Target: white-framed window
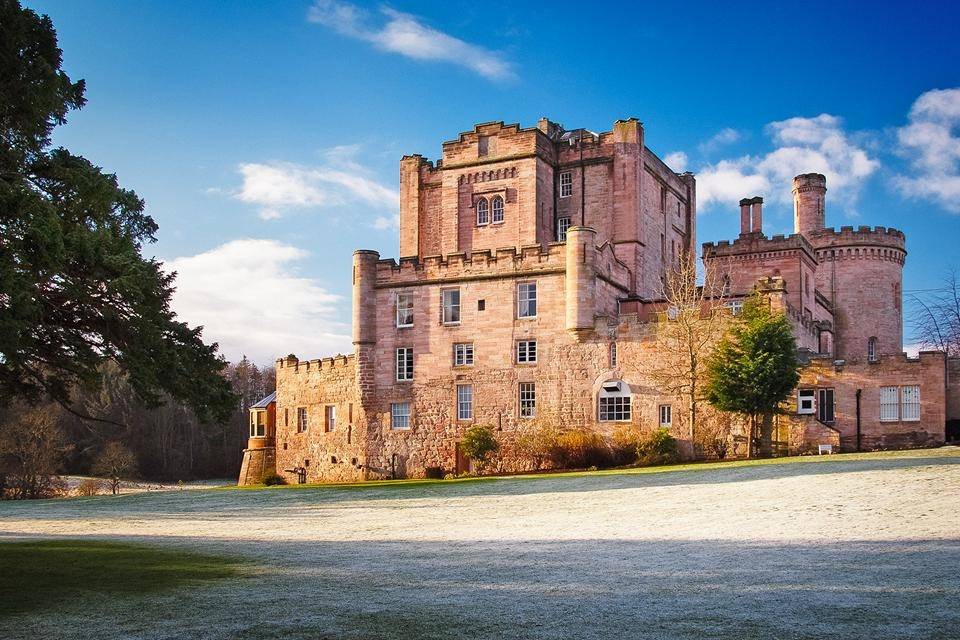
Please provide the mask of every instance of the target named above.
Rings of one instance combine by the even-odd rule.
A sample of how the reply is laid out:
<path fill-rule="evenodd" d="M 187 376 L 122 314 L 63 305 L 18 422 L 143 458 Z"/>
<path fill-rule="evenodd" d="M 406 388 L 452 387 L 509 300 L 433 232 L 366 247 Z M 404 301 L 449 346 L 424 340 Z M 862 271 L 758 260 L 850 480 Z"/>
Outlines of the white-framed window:
<path fill-rule="evenodd" d="M 297 410 L 297 432 L 306 432 L 308 429 L 308 418 L 307 409 L 304 407 L 298 407 Z"/>
<path fill-rule="evenodd" d="M 263 437 L 265 433 L 266 424 L 265 426 L 266 411 L 254 411 L 251 414 L 250 437 Z"/>
<path fill-rule="evenodd" d="M 598 395 L 598 420 L 603 422 L 612 421 L 630 421 L 632 417 L 632 394 L 628 384 L 615 380 L 606 382 L 602 385 Z"/>
<path fill-rule="evenodd" d="M 815 390 L 811 389 L 798 389 L 798 405 L 797 414 L 815 414 Z"/>
<path fill-rule="evenodd" d="M 877 337 L 869 337 L 867 345 L 867 356 L 868 362 L 876 362 L 878 358 L 877 357 L 877 352 L 876 348 L 877 344 Z"/>
<path fill-rule="evenodd" d="M 392 430 L 406 430 L 410 429 L 410 402 L 391 403 L 391 421 L 390 425 Z"/>
<path fill-rule="evenodd" d="M 567 238 L 567 231 L 571 225 L 571 221 L 570 217 L 565 216 L 558 218 L 557 223 L 557 231 L 556 233 L 558 242 L 565 242 Z"/>
<path fill-rule="evenodd" d="M 477 226 L 485 225 L 489 223 L 489 204 L 486 198 L 480 198 L 476 203 Z"/>
<path fill-rule="evenodd" d="M 744 304 L 743 300 L 731 300 L 726 303 L 726 305 L 730 310 L 732 315 L 736 316 L 742 314 Z"/>
<path fill-rule="evenodd" d="M 572 172 L 568 171 L 560 172 L 560 197 L 563 198 L 572 196 L 572 185 L 573 183 Z"/>
<path fill-rule="evenodd" d="M 413 379 L 414 366 L 413 365 L 413 349 L 410 347 L 401 347 L 396 349 L 396 377 L 397 381 L 408 381 Z"/>
<path fill-rule="evenodd" d="M 617 342 L 611 342 L 609 348 L 609 359 L 610 367 L 612 368 L 617 366 L 618 358 Z"/>
<path fill-rule="evenodd" d="M 520 282 L 517 288 L 518 293 L 517 312 L 518 318 L 536 317 L 537 313 L 537 287 L 536 282 Z"/>
<path fill-rule="evenodd" d="M 453 356 L 454 366 L 468 366 L 474 364 L 474 348 L 473 343 L 457 343 L 453 345 Z"/>
<path fill-rule="evenodd" d="M 460 321 L 460 292 L 459 288 L 452 288 L 441 290 L 442 306 L 442 324 L 458 324 Z"/>
<path fill-rule="evenodd" d="M 473 420 L 473 397 L 471 384 L 462 384 L 457 386 L 457 410 L 458 420 Z"/>
<path fill-rule="evenodd" d="M 658 409 L 659 417 L 659 426 L 663 428 L 670 428 L 672 425 L 672 405 L 666 404 L 661 404 Z"/>
<path fill-rule="evenodd" d="M 332 405 L 327 405 L 324 412 L 325 422 L 325 431 L 330 432 L 335 431 L 336 425 L 336 406 Z"/>
<path fill-rule="evenodd" d="M 500 223 L 504 221 L 504 201 L 502 197 L 498 195 L 493 197 L 491 201 L 491 219 L 492 223 Z"/>
<path fill-rule="evenodd" d="M 396 325 L 398 328 L 403 327 L 412 327 L 414 323 L 413 306 L 413 295 L 408 293 L 402 293 L 397 295 L 396 304 Z"/>
<path fill-rule="evenodd" d="M 521 418 L 533 418 L 536 414 L 536 392 L 535 383 L 531 382 L 523 382 L 518 384 L 519 400 L 519 413 Z"/>
<path fill-rule="evenodd" d="M 537 344 L 536 340 L 522 340 L 517 342 L 516 361 L 521 364 L 529 364 L 537 362 Z"/>
<path fill-rule="evenodd" d="M 894 422 L 899 420 L 899 400 L 898 387 L 894 386 L 886 386 L 880 388 L 880 422 Z"/>
<path fill-rule="evenodd" d="M 901 420 L 906 421 L 920 421 L 920 387 L 915 385 L 900 387 L 901 409 Z"/>

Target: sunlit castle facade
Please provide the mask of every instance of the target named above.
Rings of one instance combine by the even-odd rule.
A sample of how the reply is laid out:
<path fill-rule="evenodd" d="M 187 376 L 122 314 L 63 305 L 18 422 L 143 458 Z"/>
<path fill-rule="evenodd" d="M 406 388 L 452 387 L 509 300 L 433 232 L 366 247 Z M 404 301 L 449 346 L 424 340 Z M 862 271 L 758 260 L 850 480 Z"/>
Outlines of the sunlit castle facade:
<path fill-rule="evenodd" d="M 676 398 L 658 389 L 646 373 L 659 356 L 652 334 L 666 272 L 696 247 L 696 183 L 693 174 L 674 172 L 644 144 L 644 127 L 634 118 L 616 121 L 607 133 L 567 129 L 544 118 L 533 128 L 485 122 L 443 144 L 442 158 L 433 163 L 416 154 L 400 162 L 400 259 L 384 259 L 374 251 L 357 250 L 353 258 L 353 354 L 313 360 L 278 359 L 276 397 L 258 410 L 269 423 L 260 429 L 254 417 L 239 483 L 254 483 L 271 470 L 291 481 L 339 481 L 463 472 L 471 465 L 457 445 L 465 429 L 477 423 L 493 427 L 502 445 L 501 470 L 523 470 L 530 464 L 514 446 L 518 432 L 544 422 L 611 435 L 617 428 L 669 429 L 692 450 L 689 433 L 677 423 Z M 944 441 L 946 365 L 942 354 L 926 353 L 913 360 L 902 355 L 901 271 L 906 254 L 903 233 L 881 228 L 825 229 L 823 176 L 809 174 L 795 178 L 797 234 L 767 238 L 762 231 L 762 199 L 741 201 L 741 234 L 734 242 L 703 245 L 704 261 L 725 275 L 732 306 L 758 288 L 789 315 L 809 366 L 782 428 L 783 451 L 799 452 L 826 442 L 845 448 L 926 444 Z M 746 453 L 745 437 L 734 427 L 729 436 L 735 456 Z M 891 420 L 892 388 L 896 387 L 896 420 Z M 854 393 L 860 418 L 852 423 Z"/>

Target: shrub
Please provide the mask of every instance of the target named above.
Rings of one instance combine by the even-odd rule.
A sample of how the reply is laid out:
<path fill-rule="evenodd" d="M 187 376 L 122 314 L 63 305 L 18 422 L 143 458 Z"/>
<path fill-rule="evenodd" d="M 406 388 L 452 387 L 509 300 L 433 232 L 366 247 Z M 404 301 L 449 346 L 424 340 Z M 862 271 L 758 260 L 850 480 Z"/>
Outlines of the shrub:
<path fill-rule="evenodd" d="M 274 472 L 266 472 L 261 481 L 263 485 L 270 486 L 283 485 L 287 484 L 286 479 Z"/>
<path fill-rule="evenodd" d="M 624 425 L 616 428 L 613 433 L 610 447 L 613 464 L 620 466 L 636 464 L 638 456 L 638 447 L 643 439 L 643 435 L 641 431 L 633 426 Z"/>
<path fill-rule="evenodd" d="M 612 459 L 611 451 L 602 435 L 591 431 L 578 429 L 566 431 L 559 434 L 557 441 L 557 450 L 555 454 L 555 461 L 560 468 L 581 468 L 610 466 Z"/>
<path fill-rule="evenodd" d="M 442 467 L 426 467 L 424 473 L 424 477 L 427 479 L 444 479 L 444 471 Z"/>
<path fill-rule="evenodd" d="M 500 446 L 491 427 L 484 425 L 474 425 L 466 430 L 460 444 L 461 451 L 476 464 L 477 472 L 481 472 L 493 454 L 497 452 Z"/>
<path fill-rule="evenodd" d="M 558 447 L 558 441 L 561 431 L 551 423 L 538 420 L 534 420 L 523 426 L 517 437 L 516 446 L 519 454 L 530 459 L 533 470 L 541 470 L 547 462 L 555 463 Z"/>
<path fill-rule="evenodd" d="M 104 488 L 104 484 L 101 480 L 94 478 L 86 478 L 76 487 L 75 492 L 77 496 L 92 496 L 99 495 Z"/>
<path fill-rule="evenodd" d="M 637 447 L 637 454 L 639 463 L 644 466 L 667 464 L 676 462 L 679 458 L 678 442 L 670 434 L 667 428 L 659 428 L 641 441 Z"/>

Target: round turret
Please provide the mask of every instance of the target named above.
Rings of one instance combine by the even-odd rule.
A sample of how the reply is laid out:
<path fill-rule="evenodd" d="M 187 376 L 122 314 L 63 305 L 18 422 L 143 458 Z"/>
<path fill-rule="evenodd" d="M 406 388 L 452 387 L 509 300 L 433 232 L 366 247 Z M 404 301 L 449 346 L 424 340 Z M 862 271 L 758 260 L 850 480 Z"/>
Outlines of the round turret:
<path fill-rule="evenodd" d="M 818 173 L 809 173 L 796 176 L 793 180 L 793 185 L 795 232 L 806 235 L 825 228 L 825 207 L 826 177 Z"/>
<path fill-rule="evenodd" d="M 376 339 L 376 272 L 379 255 L 376 251 L 364 250 L 356 250 L 353 256 L 353 305 L 352 309 L 353 333 L 353 344 L 375 343 Z"/>

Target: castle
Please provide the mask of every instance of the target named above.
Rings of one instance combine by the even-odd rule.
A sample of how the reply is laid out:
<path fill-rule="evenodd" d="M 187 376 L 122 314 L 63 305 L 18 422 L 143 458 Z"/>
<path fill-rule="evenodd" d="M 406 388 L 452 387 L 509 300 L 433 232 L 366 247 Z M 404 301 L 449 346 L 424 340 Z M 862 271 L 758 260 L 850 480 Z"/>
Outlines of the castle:
<path fill-rule="evenodd" d="M 400 162 L 400 259 L 382 259 L 375 251 L 357 250 L 353 258 L 353 354 L 314 360 L 278 359 L 277 392 L 251 409 L 251 432 L 239 484 L 253 483 L 274 470 L 290 481 L 337 481 L 422 476 L 430 469 L 456 473 L 470 469 L 457 444 L 465 429 L 476 423 L 493 426 L 504 444 L 504 469 L 524 470 L 526 462 L 510 452 L 518 430 L 537 420 L 610 434 L 618 427 L 669 428 L 683 441 L 673 407 L 679 401 L 650 379 L 648 364 L 664 356 L 651 338 L 667 272 L 696 247 L 696 180 L 691 173 L 675 173 L 645 145 L 642 124 L 634 118 L 616 121 L 609 132 L 568 129 L 542 118 L 535 129 L 487 122 L 443 144 L 443 158 L 433 163 L 416 154 Z M 757 288 L 788 315 L 807 365 L 786 419 L 778 427 L 784 450 L 795 453 L 826 443 L 846 450 L 943 443 L 948 396 L 960 396 L 960 366 L 934 351 L 910 359 L 902 353 L 902 269 L 906 254 L 904 234 L 883 227 L 833 230 L 825 226 L 825 178 L 815 173 L 794 178 L 795 234 L 767 237 L 762 230 L 762 198 L 742 199 L 739 238 L 702 247 L 705 267 L 722 275 L 725 298 L 732 311 Z M 745 437 L 732 429 L 733 455 L 743 455 Z"/>

